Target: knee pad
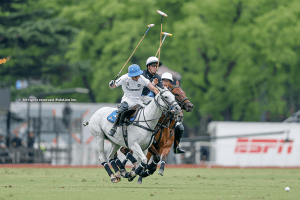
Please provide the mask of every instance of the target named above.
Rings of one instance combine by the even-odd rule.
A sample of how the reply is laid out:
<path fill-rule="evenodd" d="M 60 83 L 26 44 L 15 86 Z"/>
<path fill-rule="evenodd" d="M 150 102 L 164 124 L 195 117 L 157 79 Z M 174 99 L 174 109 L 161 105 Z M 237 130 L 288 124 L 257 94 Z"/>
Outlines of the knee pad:
<path fill-rule="evenodd" d="M 121 103 L 119 108 L 117 112 L 120 113 L 121 113 L 126 110 L 128 110 L 129 106 L 127 102 L 125 102 L 125 101 Z"/>

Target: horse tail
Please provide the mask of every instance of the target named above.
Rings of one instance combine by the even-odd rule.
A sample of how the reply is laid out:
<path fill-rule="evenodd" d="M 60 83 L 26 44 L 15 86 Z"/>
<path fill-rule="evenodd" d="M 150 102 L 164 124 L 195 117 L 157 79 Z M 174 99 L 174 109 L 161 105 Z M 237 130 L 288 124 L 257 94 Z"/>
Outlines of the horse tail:
<path fill-rule="evenodd" d="M 84 126 L 84 127 L 90 124 L 89 123 L 88 121 L 82 125 Z"/>

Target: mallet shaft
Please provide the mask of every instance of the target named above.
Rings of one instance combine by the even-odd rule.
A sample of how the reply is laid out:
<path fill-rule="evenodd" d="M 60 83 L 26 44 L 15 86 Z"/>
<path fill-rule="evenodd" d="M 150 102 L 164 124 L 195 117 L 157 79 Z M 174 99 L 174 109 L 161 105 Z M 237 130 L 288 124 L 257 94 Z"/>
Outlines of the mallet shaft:
<path fill-rule="evenodd" d="M 127 64 L 133 55 L 140 44 L 149 30 L 150 28 L 154 26 L 154 24 L 149 24 L 148 27 L 147 31 L 145 33 L 140 41 L 130 56 L 120 71 L 114 80 L 116 80 L 122 71 L 123 69 Z"/>

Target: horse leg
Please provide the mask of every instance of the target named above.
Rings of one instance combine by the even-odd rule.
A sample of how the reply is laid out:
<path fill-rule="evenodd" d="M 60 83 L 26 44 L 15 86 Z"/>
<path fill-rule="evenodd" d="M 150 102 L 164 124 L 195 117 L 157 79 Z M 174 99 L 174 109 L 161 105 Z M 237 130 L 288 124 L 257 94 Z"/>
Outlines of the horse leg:
<path fill-rule="evenodd" d="M 164 168 L 167 158 L 168 157 L 164 156 L 162 158 L 160 169 L 158 173 L 159 175 L 163 176 Z"/>
<path fill-rule="evenodd" d="M 137 159 L 130 153 L 130 150 L 126 155 L 126 159 L 129 160 L 130 160 L 130 162 L 134 165 L 132 166 L 137 167 L 137 163 L 138 163 Z"/>
<path fill-rule="evenodd" d="M 144 152 L 147 157 L 148 164 L 150 162 L 152 163 L 148 165 L 147 166 L 148 171 L 143 170 L 140 176 L 139 177 L 137 184 L 142 184 L 142 180 L 143 178 L 151 175 L 156 171 L 157 165 L 160 160 L 160 156 L 155 147 L 153 146 L 155 145 L 151 145 L 149 149 Z M 150 159 L 153 158 L 152 160 Z"/>
<path fill-rule="evenodd" d="M 143 174 L 145 174 L 146 170 L 145 169 L 143 170 L 142 171 L 139 177 L 137 184 L 142 184 L 142 181 L 143 177 L 147 177 L 142 175 Z M 144 155 L 148 155 L 148 149 L 147 149 L 143 151 Z"/>
<path fill-rule="evenodd" d="M 112 143 L 112 146 L 110 151 L 107 156 L 108 156 L 109 160 L 109 162 L 113 168 L 116 174 L 117 175 L 113 178 L 111 178 L 111 182 L 115 182 L 113 183 L 119 182 L 121 181 L 121 177 L 119 169 L 116 163 L 115 162 L 114 158 L 116 153 L 120 147 L 119 145 Z"/>
<path fill-rule="evenodd" d="M 137 161 L 133 156 L 130 151 L 130 149 L 123 147 L 121 147 L 120 150 L 126 157 L 125 160 L 121 163 L 125 166 L 128 160 L 129 160 L 131 161 L 133 165 L 135 165 Z"/>
<path fill-rule="evenodd" d="M 150 170 L 153 168 L 156 168 L 157 165 L 160 160 L 160 155 L 159 153 L 154 146 L 155 145 L 151 145 L 149 149 L 147 150 L 153 155 L 153 159 L 151 164 L 146 167 Z M 150 161 L 150 159 L 147 160 Z M 147 155 L 148 157 L 148 154 Z"/>
<path fill-rule="evenodd" d="M 140 175 L 145 172 L 146 169 L 143 169 L 140 174 L 137 184 L 142 184 L 142 180 L 144 178 Z M 138 160 L 137 164 L 138 162 L 140 165 L 141 161 L 141 160 L 138 156 L 137 160 Z M 131 181 L 136 177 L 136 176 L 132 178 Z M 135 170 L 137 167 L 136 165 Z"/>
<path fill-rule="evenodd" d="M 100 156 L 99 154 L 99 160 L 104 167 L 108 174 L 111 178 L 111 180 L 115 177 L 108 164 L 107 163 L 106 156 L 105 158 L 104 145 L 104 134 L 96 135 L 96 134 L 92 128 L 90 130 L 92 134 L 96 140 L 98 147 Z"/>
<path fill-rule="evenodd" d="M 162 151 L 161 154 L 162 159 L 160 169 L 158 173 L 159 175 L 163 176 L 164 169 L 167 158 L 168 155 L 170 151 L 174 141 L 175 137 L 176 136 L 172 135 L 164 146 Z"/>
<path fill-rule="evenodd" d="M 156 170 L 156 166 L 157 168 L 156 164 L 154 168 L 153 166 L 150 170 L 148 167 L 148 170 L 144 170 L 142 171 L 138 180 L 137 184 L 142 184 L 143 178 L 144 178 L 153 174 L 154 174 L 154 173 Z M 148 151 L 149 150 L 145 150 L 144 152 L 145 156 L 146 154 Z"/>
<path fill-rule="evenodd" d="M 130 152 L 128 152 L 128 155 L 131 155 L 133 159 L 134 157 L 135 161 L 133 165 L 132 170 L 130 173 L 128 180 L 129 182 L 134 181 L 132 180 L 136 177 L 137 173 L 136 175 L 135 171 L 138 167 L 138 163 L 142 163 L 141 162 L 140 156 L 139 158 L 137 154 L 133 152 L 133 156 Z M 136 156 L 137 158 L 137 159 L 135 158 Z"/>
<path fill-rule="evenodd" d="M 169 145 L 168 144 L 167 142 L 168 147 L 167 145 L 167 147 L 165 146 L 161 155 L 162 157 L 162 159 L 160 169 L 158 173 L 159 175 L 163 176 L 164 169 L 167 159 L 167 157 L 171 149 L 171 145 L 173 144 Z"/>
<path fill-rule="evenodd" d="M 115 162 L 120 169 L 120 172 L 123 177 L 124 177 L 127 171 L 126 171 L 125 167 L 122 162 L 118 159 L 117 155 L 117 151 L 115 154 L 115 159 L 114 157 Z"/>
<path fill-rule="evenodd" d="M 146 168 L 146 164 L 144 163 L 147 163 L 147 159 L 141 148 L 137 142 L 134 142 L 134 143 L 130 148 L 138 157 L 139 158 L 141 159 L 141 163 L 135 170 L 135 175 L 140 175 L 140 174 L 144 168 L 145 170 Z"/>

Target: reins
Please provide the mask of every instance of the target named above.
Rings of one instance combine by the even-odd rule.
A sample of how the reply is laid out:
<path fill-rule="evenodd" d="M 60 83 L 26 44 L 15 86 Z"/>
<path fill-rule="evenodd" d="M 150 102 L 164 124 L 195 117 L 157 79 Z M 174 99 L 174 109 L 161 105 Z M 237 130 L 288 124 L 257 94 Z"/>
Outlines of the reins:
<path fill-rule="evenodd" d="M 146 120 L 144 110 L 145 112 L 145 108 L 142 108 L 138 113 L 138 117 L 139 119 L 142 112 L 143 114 L 144 121 L 139 121 L 141 120 L 135 121 L 131 124 L 134 125 L 144 129 L 153 133 L 153 135 L 156 135 L 158 133 L 159 129 L 159 127 L 167 128 L 169 126 L 163 127 L 163 124 L 160 124 L 158 127 L 158 123 L 154 129 L 151 129 L 150 125 L 148 123 L 149 121 L 153 121 L 161 118 L 161 115 L 159 118 L 149 119 L 151 120 Z M 162 115 L 168 116 L 170 115 L 174 115 L 169 111 L 171 110 L 174 103 L 176 103 L 176 101 L 168 102 L 162 97 L 162 94 L 167 91 L 166 89 L 166 91 L 162 91 L 159 97 L 160 97 L 165 104 L 167 104 L 168 107 L 163 106 L 158 103 L 158 99 L 157 101 L 155 97 L 154 99 L 155 103 L 160 110 L 162 111 Z M 140 124 L 138 123 L 140 122 L 145 122 L 147 126 L 147 127 Z M 164 122 L 166 119 L 166 118 L 162 121 Z"/>

